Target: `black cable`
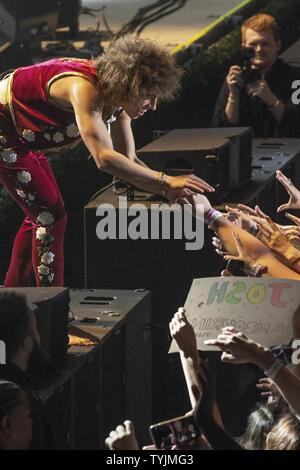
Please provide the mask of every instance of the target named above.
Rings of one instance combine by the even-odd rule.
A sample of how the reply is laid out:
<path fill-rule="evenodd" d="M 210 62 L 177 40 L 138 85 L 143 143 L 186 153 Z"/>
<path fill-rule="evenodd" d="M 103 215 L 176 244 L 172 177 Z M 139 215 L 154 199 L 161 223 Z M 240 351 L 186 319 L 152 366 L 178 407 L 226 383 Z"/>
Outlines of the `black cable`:
<path fill-rule="evenodd" d="M 180 5 L 179 5 L 170 10 L 168 10 L 168 13 L 157 14 L 154 20 L 149 21 L 144 21 L 143 25 L 142 25 L 138 28 L 137 32 L 138 36 L 146 27 L 147 26 L 153 22 L 158 20 L 177 11 L 178 10 L 183 7 L 187 0 L 181 0 L 185 3 Z"/>
<path fill-rule="evenodd" d="M 123 25 L 116 35 L 116 36 L 120 36 L 137 31 L 137 35 L 148 25 L 154 22 L 163 17 L 167 16 L 185 6 L 188 0 L 157 0 L 156 2 L 143 8 L 139 9 L 137 13 L 127 24 Z"/>

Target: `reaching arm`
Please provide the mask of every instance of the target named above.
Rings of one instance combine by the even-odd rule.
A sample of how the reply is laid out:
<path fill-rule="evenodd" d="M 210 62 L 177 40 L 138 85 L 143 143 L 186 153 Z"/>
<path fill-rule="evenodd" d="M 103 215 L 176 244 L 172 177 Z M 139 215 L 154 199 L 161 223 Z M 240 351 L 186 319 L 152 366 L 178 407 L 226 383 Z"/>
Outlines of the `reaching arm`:
<path fill-rule="evenodd" d="M 265 275 L 276 278 L 285 278 L 289 279 L 300 280 L 300 277 L 298 273 L 284 265 L 272 254 L 271 250 L 267 247 L 259 240 L 244 230 L 237 227 L 232 224 L 224 218 L 219 218 L 214 225 L 214 228 L 226 249 L 230 253 L 237 252 L 236 246 L 234 246 L 234 238 L 231 233 L 236 232 L 250 256 L 255 262 L 267 267 L 268 271 Z"/>
<path fill-rule="evenodd" d="M 216 339 L 204 341 L 208 345 L 218 346 L 223 352 L 221 359 L 222 361 L 234 364 L 251 363 L 255 364 L 265 371 L 269 370 L 272 365 L 277 361 L 274 355 L 266 348 L 256 343 L 249 339 L 239 331 L 231 327 L 222 328 L 222 333 Z M 275 374 L 271 378 L 277 386 L 280 392 L 284 398 L 297 414 L 300 414 L 300 379 L 292 372 L 288 368 L 282 364 Z"/>
<path fill-rule="evenodd" d="M 188 390 L 191 405 L 194 413 L 202 399 L 201 391 L 203 388 L 201 385 L 199 377 L 199 370 L 201 370 L 198 349 L 194 330 L 185 315 L 185 311 L 183 308 L 179 308 L 169 325 L 171 335 L 176 342 L 179 349 L 182 366 Z M 214 400 L 212 404 L 212 415 L 217 424 L 221 427 L 223 427 L 223 421 L 216 400 Z"/>
<path fill-rule="evenodd" d="M 69 77 L 64 79 L 70 81 L 68 98 L 74 109 L 75 114 L 80 133 L 83 140 L 93 157 L 99 169 L 125 180 L 140 188 L 153 192 L 160 193 L 167 191 L 172 194 L 184 190 L 199 192 L 206 190 L 210 192 L 214 189 L 204 181 L 194 175 L 189 175 L 173 177 L 164 175 L 161 179 L 159 173 L 136 163 L 114 149 L 112 140 L 107 130 L 102 118 L 102 114 L 103 104 L 100 97 L 92 84 L 80 78 Z"/>
<path fill-rule="evenodd" d="M 214 221 L 212 228 L 217 234 L 225 249 L 230 255 L 239 256 L 235 238 L 232 233 L 236 233 L 245 250 L 249 254 L 248 258 L 252 259 L 256 263 L 258 263 L 268 268 L 267 275 L 270 277 L 300 280 L 299 274 L 280 263 L 272 253 L 270 249 L 259 240 L 241 228 L 233 224 L 223 216 L 221 216 Z M 204 205 L 204 213 L 207 213 L 211 209 L 211 205 L 206 197 L 202 195 L 198 195 L 192 197 L 194 205 L 199 204 Z"/>
<path fill-rule="evenodd" d="M 199 369 L 198 380 L 200 389 L 202 393 L 202 398 L 197 407 L 195 413 L 198 423 L 209 443 L 214 450 L 243 450 L 230 434 L 225 430 L 222 421 L 220 421 L 215 409 L 216 399 L 216 389 L 215 378 L 207 360 L 199 365 Z"/>
<path fill-rule="evenodd" d="M 135 144 L 131 126 L 131 119 L 124 110 L 119 117 L 111 126 L 111 131 L 110 133 L 112 140 L 114 150 L 128 157 L 130 160 L 135 161 L 136 155 Z"/>
<path fill-rule="evenodd" d="M 111 135 L 113 144 L 113 148 L 120 153 L 126 156 L 131 160 L 148 169 L 148 166 L 138 158 L 136 154 L 135 143 L 131 125 L 131 119 L 124 110 L 120 117 L 111 126 Z"/>
<path fill-rule="evenodd" d="M 183 370 L 187 386 L 191 404 L 193 410 L 197 407 L 197 402 L 202 398 L 196 397 L 194 391 L 199 389 L 197 377 L 199 366 L 199 359 L 195 334 L 192 326 L 188 321 L 185 315 L 185 309 L 180 308 L 173 318 L 169 325 L 172 338 L 176 341 L 179 351 Z"/>

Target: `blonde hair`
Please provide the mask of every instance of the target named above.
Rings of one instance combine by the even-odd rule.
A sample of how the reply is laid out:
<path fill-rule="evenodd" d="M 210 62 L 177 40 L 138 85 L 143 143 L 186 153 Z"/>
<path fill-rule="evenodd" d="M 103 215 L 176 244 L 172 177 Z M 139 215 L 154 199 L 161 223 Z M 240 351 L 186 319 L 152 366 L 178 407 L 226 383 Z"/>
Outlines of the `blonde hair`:
<path fill-rule="evenodd" d="M 246 32 L 249 28 L 257 32 L 265 31 L 269 31 L 277 42 L 280 40 L 280 31 L 276 20 L 273 16 L 266 14 L 259 14 L 245 20 L 241 27 L 242 39 L 244 42 Z"/>
<path fill-rule="evenodd" d="M 180 86 L 180 77 L 182 73 L 181 69 L 176 65 L 175 58 L 165 50 L 154 42 L 149 40 L 144 40 L 136 37 L 134 38 L 124 37 L 114 41 L 104 54 L 95 59 L 94 64 L 97 72 L 98 88 L 105 101 L 109 101 L 112 104 L 117 104 L 120 99 L 136 98 L 143 96 L 156 96 L 161 99 L 168 100 L 173 99 Z"/>
<path fill-rule="evenodd" d="M 288 412 L 282 416 L 279 420 L 273 427 L 267 438 L 265 450 L 300 450 L 300 423 L 298 419 L 292 414 Z"/>

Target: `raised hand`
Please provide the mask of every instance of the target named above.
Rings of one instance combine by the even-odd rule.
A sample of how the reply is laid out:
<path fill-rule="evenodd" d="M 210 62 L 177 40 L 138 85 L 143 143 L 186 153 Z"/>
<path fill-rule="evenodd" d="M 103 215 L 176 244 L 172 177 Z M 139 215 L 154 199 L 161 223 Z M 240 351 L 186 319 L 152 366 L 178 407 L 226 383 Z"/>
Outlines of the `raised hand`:
<path fill-rule="evenodd" d="M 258 235 L 257 234 L 258 239 L 271 248 L 271 239 L 272 235 L 276 235 L 278 236 L 282 234 L 274 222 L 268 217 L 265 218 L 267 219 L 265 219 L 267 223 L 263 224 L 260 225 L 260 229 Z"/>
<path fill-rule="evenodd" d="M 194 330 L 192 326 L 186 317 L 184 308 L 179 308 L 169 324 L 170 333 L 172 337 L 176 342 L 180 351 L 184 353 L 185 357 L 191 357 L 193 358 L 196 353 L 197 355 L 197 349 L 196 338 Z"/>
<path fill-rule="evenodd" d="M 300 250 L 300 227 L 293 225 L 295 226 L 286 226 L 281 228 L 281 231 L 286 237 L 293 246 L 299 250 Z"/>
<path fill-rule="evenodd" d="M 212 244 L 215 248 L 216 253 L 221 256 L 228 254 L 225 250 L 224 252 L 224 247 L 221 240 L 217 237 L 212 237 Z"/>
<path fill-rule="evenodd" d="M 257 236 L 260 240 L 272 250 L 278 254 L 284 257 L 285 264 L 291 267 L 298 272 L 298 270 L 295 264 L 300 258 L 300 252 L 288 239 L 279 229 L 273 221 L 267 216 L 267 221 L 269 225 L 266 229 L 265 227 L 261 228 Z"/>
<path fill-rule="evenodd" d="M 257 216 L 249 215 L 241 210 L 239 209 L 233 208 L 229 206 L 226 206 L 226 210 L 228 211 L 227 215 L 227 219 L 234 224 L 247 231 L 251 233 L 251 231 L 257 228 L 257 221 L 254 220 L 254 218 L 259 219 Z"/>
<path fill-rule="evenodd" d="M 112 450 L 138 450 L 138 444 L 135 435 L 134 427 L 132 421 L 126 420 L 123 425 L 119 425 L 116 429 L 110 432 L 109 437 L 106 438 L 105 443 L 108 448 Z"/>
<path fill-rule="evenodd" d="M 267 214 L 266 214 L 262 211 L 258 205 L 256 205 L 254 209 L 246 205 L 242 204 L 238 204 L 238 209 L 245 213 L 255 217 L 263 218 L 267 217 Z"/>
<path fill-rule="evenodd" d="M 285 213 L 285 216 L 296 224 L 296 226 L 300 227 L 300 218 L 299 218 L 294 215 L 289 213 Z"/>
<path fill-rule="evenodd" d="M 293 185 L 292 181 L 288 178 L 279 170 L 277 170 L 276 173 L 276 177 L 279 182 L 284 186 L 289 195 L 289 201 L 286 203 L 282 205 L 277 208 L 277 212 L 281 212 L 287 209 L 299 209 L 300 207 L 300 191 Z"/>
<path fill-rule="evenodd" d="M 251 267 L 255 264 L 255 260 L 251 257 L 248 251 L 244 246 L 238 234 L 239 233 L 233 232 L 232 234 L 234 239 L 238 255 L 231 255 L 227 254 L 224 256 L 224 260 L 228 261 L 229 260 L 240 261 L 244 262 L 247 266 Z"/>
<path fill-rule="evenodd" d="M 264 398 L 275 397 L 281 396 L 278 388 L 274 382 L 273 380 L 268 377 L 264 377 L 260 379 L 259 380 L 256 386 L 261 392 L 261 396 Z"/>
<path fill-rule="evenodd" d="M 264 347 L 252 341 L 239 331 L 232 327 L 222 328 L 222 333 L 215 339 L 205 340 L 205 345 L 218 346 L 223 351 L 221 359 L 224 362 L 236 364 L 250 363 L 259 364 L 260 362 L 259 358 L 261 354 L 268 350 Z"/>

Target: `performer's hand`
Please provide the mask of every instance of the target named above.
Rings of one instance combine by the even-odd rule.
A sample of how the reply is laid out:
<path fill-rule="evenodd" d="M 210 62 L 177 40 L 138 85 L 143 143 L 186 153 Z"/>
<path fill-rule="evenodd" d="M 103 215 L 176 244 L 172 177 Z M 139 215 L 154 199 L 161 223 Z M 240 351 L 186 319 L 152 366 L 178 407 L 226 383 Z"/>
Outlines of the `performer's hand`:
<path fill-rule="evenodd" d="M 172 193 L 172 191 L 176 191 L 186 189 L 196 193 L 210 192 L 214 192 L 216 190 L 204 180 L 198 177 L 193 174 L 177 176 L 167 176 L 167 182 L 169 186 L 167 190 L 168 193 Z"/>
<path fill-rule="evenodd" d="M 235 96 L 240 93 L 240 89 L 242 86 L 242 79 L 241 77 L 242 73 L 242 68 L 236 65 L 232 65 L 234 66 L 230 67 L 229 72 L 226 78 L 227 85 L 229 90 L 229 94 L 233 95 L 232 99 L 235 94 Z"/>
<path fill-rule="evenodd" d="M 265 80 L 258 80 L 246 86 L 246 93 L 250 96 L 254 96 L 260 98 L 261 101 L 266 104 L 267 107 L 272 107 L 278 98 L 273 94 Z"/>

